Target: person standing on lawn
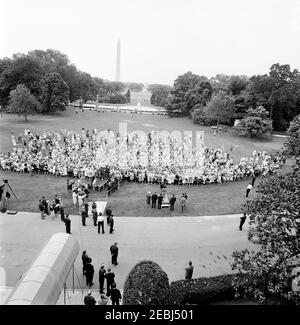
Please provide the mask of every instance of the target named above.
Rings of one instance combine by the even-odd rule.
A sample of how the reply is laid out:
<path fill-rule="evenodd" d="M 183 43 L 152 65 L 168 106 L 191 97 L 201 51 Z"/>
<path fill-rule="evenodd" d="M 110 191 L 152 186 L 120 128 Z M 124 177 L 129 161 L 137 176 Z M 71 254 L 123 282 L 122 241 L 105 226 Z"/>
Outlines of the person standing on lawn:
<path fill-rule="evenodd" d="M 173 211 L 174 211 L 175 201 L 176 203 L 176 198 L 174 194 L 173 195 L 170 200 L 170 210 Z"/>
<path fill-rule="evenodd" d="M 160 195 L 159 195 L 157 200 L 158 202 L 158 209 L 161 209 L 162 208 L 163 196 L 161 192 Z"/>
<path fill-rule="evenodd" d="M 42 200 L 39 200 L 39 206 L 38 204 L 39 208 L 39 209 L 41 213 L 41 219 L 45 219 L 44 213 L 45 209 L 44 204 L 43 205 Z"/>
<path fill-rule="evenodd" d="M 151 203 L 151 193 L 149 190 L 146 196 L 146 202 L 149 207 Z"/>
<path fill-rule="evenodd" d="M 152 196 L 152 208 L 156 208 L 156 202 L 158 198 L 157 193 L 156 195 L 156 191 Z"/>
<path fill-rule="evenodd" d="M 249 183 L 246 190 L 246 198 L 248 198 L 250 192 L 253 186 L 252 187 L 251 183 Z"/>

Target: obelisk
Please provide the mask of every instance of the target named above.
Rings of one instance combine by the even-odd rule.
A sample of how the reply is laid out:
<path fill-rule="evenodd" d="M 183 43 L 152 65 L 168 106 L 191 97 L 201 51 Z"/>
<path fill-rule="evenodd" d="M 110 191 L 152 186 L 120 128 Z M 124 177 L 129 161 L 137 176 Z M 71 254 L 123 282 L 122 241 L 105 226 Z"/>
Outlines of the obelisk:
<path fill-rule="evenodd" d="M 120 40 L 118 40 L 117 47 L 117 51 L 116 66 L 116 81 L 120 81 Z"/>

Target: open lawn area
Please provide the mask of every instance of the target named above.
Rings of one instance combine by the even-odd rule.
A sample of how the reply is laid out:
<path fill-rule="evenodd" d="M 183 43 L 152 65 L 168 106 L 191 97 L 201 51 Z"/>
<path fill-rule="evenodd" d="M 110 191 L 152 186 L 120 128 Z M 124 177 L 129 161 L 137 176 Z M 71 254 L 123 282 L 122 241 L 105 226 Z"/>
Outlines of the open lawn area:
<path fill-rule="evenodd" d="M 120 122 L 127 122 L 128 131 L 139 130 L 150 132 L 151 130 L 182 131 L 180 132 L 189 131 L 205 131 L 205 144 L 209 147 L 217 147 L 223 145 L 225 150 L 229 152 L 231 145 L 238 145 L 237 152 L 233 152 L 232 156 L 235 160 L 245 156 L 251 156 L 253 150 L 274 152 L 280 150 L 285 140 L 284 138 L 252 139 L 234 136 L 230 132 L 214 136 L 214 130 L 210 127 L 201 126 L 194 123 L 189 118 L 170 118 L 166 116 L 147 114 L 137 114 L 113 112 L 100 113 L 92 111 L 88 111 L 80 112 L 76 115 L 73 108 L 69 108 L 67 111 L 53 114 L 29 116 L 28 122 L 24 122 L 24 118 L 9 114 L 3 114 L 2 119 L 0 116 L 0 152 L 12 150 L 11 135 L 12 129 L 16 136 L 24 131 L 24 129 L 29 129 L 34 133 L 40 133 L 44 130 L 59 131 L 62 129 L 69 129 L 80 133 L 82 128 L 91 129 L 96 129 L 99 131 L 109 129 L 118 133 Z"/>
<path fill-rule="evenodd" d="M 34 132 L 40 133 L 44 130 L 58 131 L 62 129 L 70 129 L 80 132 L 82 128 L 102 130 L 109 129 L 118 132 L 118 122 L 127 122 L 129 131 L 142 130 L 149 132 L 153 130 L 182 131 L 192 131 L 203 130 L 205 134 L 205 144 L 209 147 L 217 147 L 223 145 L 228 152 L 231 145 L 238 145 L 237 152 L 230 153 L 236 161 L 245 156 L 251 156 L 254 150 L 279 151 L 284 142 L 284 138 L 271 138 L 264 140 L 257 140 L 234 136 L 230 132 L 214 136 L 212 128 L 199 126 L 186 118 L 172 118 L 148 114 L 137 114 L 110 112 L 100 113 L 91 111 L 79 112 L 77 116 L 70 107 L 66 112 L 44 115 L 30 116 L 27 123 L 20 117 L 14 115 L 4 114 L 0 121 L 0 152 L 12 150 L 11 137 L 11 131 L 14 130 L 16 136 L 27 128 Z M 148 208 L 146 204 L 146 195 L 148 191 L 160 193 L 159 185 L 128 183 L 122 183 L 120 190 L 107 197 L 106 191 L 91 193 L 90 200 L 108 200 L 108 205 L 112 206 L 114 214 L 120 216 L 192 216 L 197 216 L 241 213 L 241 204 L 246 201 L 245 194 L 248 180 L 239 181 L 220 185 L 215 184 L 199 186 L 168 186 L 167 191 L 168 196 L 175 194 L 177 198 L 177 203 L 173 212 L 166 208 L 161 210 Z M 34 175 L 11 173 L 0 171 L 0 178 L 8 179 L 19 200 L 18 202 L 12 195 L 10 208 L 22 211 L 37 211 L 38 199 L 44 196 L 51 201 L 56 193 L 61 197 L 66 208 L 66 212 L 72 214 L 78 214 L 78 210 L 73 208 L 71 194 L 66 188 L 66 178 L 47 175 Z M 188 198 L 186 209 L 182 215 L 178 201 L 183 192 L 187 192 Z M 253 198 L 256 194 L 253 188 L 249 198 Z"/>
<path fill-rule="evenodd" d="M 171 211 L 167 208 L 159 209 L 153 209 L 146 204 L 146 195 L 148 191 L 160 193 L 160 188 L 158 184 L 154 184 L 122 183 L 120 189 L 108 196 L 106 191 L 90 193 L 89 200 L 108 201 L 108 205 L 111 205 L 115 216 L 148 217 L 193 216 L 203 216 L 229 214 L 241 213 L 241 204 L 246 202 L 245 194 L 248 180 L 221 184 L 215 184 L 195 186 L 176 186 L 172 185 L 167 187 L 167 195 L 170 197 L 173 193 L 177 198 L 174 211 Z M 9 183 L 19 200 L 12 196 L 9 208 L 21 211 L 38 212 L 38 200 L 43 196 L 50 200 L 57 194 L 61 197 L 67 213 L 74 214 L 79 214 L 78 209 L 73 209 L 71 192 L 67 192 L 66 182 L 66 178 L 49 175 L 34 175 L 3 172 L 0 171 L 0 178 L 8 179 Z M 181 213 L 179 202 L 179 198 L 184 191 L 188 196 L 185 212 Z M 253 199 L 257 194 L 254 187 L 249 196 L 249 199 Z M 256 179 L 255 187 L 262 180 Z"/>

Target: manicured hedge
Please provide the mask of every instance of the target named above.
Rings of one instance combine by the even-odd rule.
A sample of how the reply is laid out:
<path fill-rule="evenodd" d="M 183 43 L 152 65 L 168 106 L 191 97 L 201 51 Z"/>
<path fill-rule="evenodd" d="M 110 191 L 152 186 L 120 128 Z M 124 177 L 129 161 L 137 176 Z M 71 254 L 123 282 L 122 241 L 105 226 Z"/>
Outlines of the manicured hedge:
<path fill-rule="evenodd" d="M 233 300 L 236 292 L 233 286 L 233 279 L 239 275 L 233 274 L 229 274 L 213 277 L 206 277 L 188 280 L 175 281 L 171 283 L 171 292 L 172 304 L 177 304 L 181 305 L 190 304 L 210 304 L 208 303 L 224 300 Z"/>
<path fill-rule="evenodd" d="M 167 275 L 161 268 L 157 263 L 150 261 L 144 260 L 135 265 L 128 275 L 124 285 L 123 300 L 124 305 L 160 305 L 169 304 L 170 290 L 169 280 Z"/>

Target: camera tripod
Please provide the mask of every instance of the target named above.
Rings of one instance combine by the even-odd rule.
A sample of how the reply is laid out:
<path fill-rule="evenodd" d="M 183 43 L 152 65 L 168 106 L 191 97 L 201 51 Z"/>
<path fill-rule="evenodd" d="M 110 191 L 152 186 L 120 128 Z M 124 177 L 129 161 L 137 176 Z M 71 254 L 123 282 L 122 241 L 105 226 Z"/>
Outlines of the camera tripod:
<path fill-rule="evenodd" d="M 3 185 L 0 186 L 0 191 L 1 205 L 1 211 L 4 212 L 8 210 L 9 202 L 11 194 L 10 194 L 11 192 L 18 201 L 20 200 L 18 198 L 11 187 L 8 182 L 8 180 L 3 180 Z"/>
<path fill-rule="evenodd" d="M 15 198 L 19 201 L 18 197 L 16 195 L 8 182 L 8 180 L 4 179 L 3 180 L 3 186 L 2 184 L 3 188 L 3 193 L 4 195 L 5 190 L 9 191 L 13 194 Z M 8 190 L 7 189 L 6 187 L 8 187 Z"/>

